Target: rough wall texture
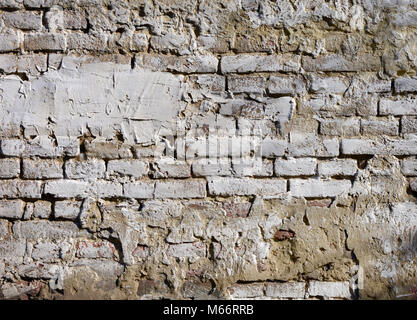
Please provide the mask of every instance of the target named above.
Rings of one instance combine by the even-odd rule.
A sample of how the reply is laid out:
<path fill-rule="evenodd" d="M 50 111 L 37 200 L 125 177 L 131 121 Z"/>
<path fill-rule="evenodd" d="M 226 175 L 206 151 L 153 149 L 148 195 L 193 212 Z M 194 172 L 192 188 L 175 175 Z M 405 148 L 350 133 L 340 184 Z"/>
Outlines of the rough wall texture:
<path fill-rule="evenodd" d="M 405 297 L 417 283 L 417 158 L 417 1 L 413 0 L 209 0 L 73 0 L 0 0 L 0 298 L 66 299 L 79 298 L 129 299 L 152 298 L 203 299 L 257 298 L 266 299 L 373 299 Z"/>

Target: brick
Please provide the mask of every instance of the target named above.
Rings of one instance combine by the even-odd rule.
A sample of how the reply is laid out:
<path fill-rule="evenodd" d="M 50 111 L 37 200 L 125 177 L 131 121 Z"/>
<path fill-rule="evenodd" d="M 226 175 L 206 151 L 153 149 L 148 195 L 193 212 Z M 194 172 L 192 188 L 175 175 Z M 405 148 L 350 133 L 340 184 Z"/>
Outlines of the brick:
<path fill-rule="evenodd" d="M 217 93 L 225 91 L 226 85 L 226 81 L 225 77 L 218 75 L 206 74 L 208 75 L 201 74 L 203 75 L 196 75 L 190 76 L 190 80 L 198 85 L 198 86 L 201 90 L 208 91 L 213 93 Z"/>
<path fill-rule="evenodd" d="M 261 148 L 261 153 L 262 157 L 265 157 L 270 158 L 283 156 L 285 154 L 287 147 L 287 141 L 270 138 L 265 138 L 267 139 L 262 140 L 260 148 Z"/>
<path fill-rule="evenodd" d="M 23 201 L 19 200 L 0 200 L 0 218 L 17 219 L 21 219 L 23 215 L 24 211 L 25 204 Z"/>
<path fill-rule="evenodd" d="M 79 50 L 102 51 L 106 51 L 107 45 L 107 36 L 102 34 L 96 36 L 88 34 L 80 33 L 71 33 L 67 35 L 67 48 L 70 50 Z"/>
<path fill-rule="evenodd" d="M 280 71 L 293 72 L 300 70 L 300 56 L 290 54 L 276 55 L 259 55 L 239 54 L 241 55 L 227 56 L 223 56 L 221 60 L 221 73 L 237 73 L 260 72 L 276 72 Z"/>
<path fill-rule="evenodd" d="M 0 197 L 9 198 L 28 198 L 37 199 L 41 198 L 41 191 L 42 183 L 38 181 L 18 180 L 4 180 L 0 182 Z"/>
<path fill-rule="evenodd" d="M 244 218 L 248 216 L 252 205 L 250 202 L 240 202 L 228 201 L 230 202 L 225 202 L 223 205 L 223 209 L 226 213 L 227 218 L 228 217 L 239 217 Z"/>
<path fill-rule="evenodd" d="M 73 157 L 79 155 L 80 150 L 79 146 L 79 142 L 77 138 L 61 137 L 57 137 L 56 142 L 48 137 L 41 137 L 35 141 L 28 142 L 26 141 L 15 139 L 3 139 L 0 143 L 0 148 L 3 155 L 15 157 L 28 157 L 35 156 L 47 158 L 54 158 L 64 156 Z"/>
<path fill-rule="evenodd" d="M 189 243 L 173 244 L 169 245 L 167 252 L 168 257 L 169 256 L 178 257 L 205 257 L 206 255 L 207 247 L 206 249 L 206 244 L 202 242 L 192 242 L 194 243 Z"/>
<path fill-rule="evenodd" d="M 165 182 L 157 181 L 155 187 L 155 198 L 202 198 L 206 197 L 206 182 L 198 180 L 184 180 L 180 181 L 169 181 Z"/>
<path fill-rule="evenodd" d="M 280 176 L 310 176 L 315 174 L 317 163 L 316 159 L 312 158 L 297 158 L 295 159 L 290 159 L 286 160 L 282 159 L 276 159 L 274 167 L 275 175 Z"/>
<path fill-rule="evenodd" d="M 369 155 L 380 154 L 384 148 L 383 144 L 377 141 L 361 139 L 343 139 L 341 142 L 341 153 L 347 155 Z"/>
<path fill-rule="evenodd" d="M 45 183 L 44 190 L 44 194 L 52 196 L 56 198 L 86 198 L 89 194 L 89 187 L 87 182 L 75 180 L 59 180 L 55 181 L 49 181 Z"/>
<path fill-rule="evenodd" d="M 361 119 L 361 125 L 362 133 L 368 135 L 376 135 L 374 136 L 383 135 L 398 135 L 399 133 L 399 121 L 396 119 L 384 121 L 374 120 L 367 120 Z"/>
<path fill-rule="evenodd" d="M 262 283 L 253 283 L 249 284 L 235 284 L 227 289 L 227 290 L 230 295 L 232 299 L 238 299 L 257 298 L 262 297 L 264 294 L 264 284 Z"/>
<path fill-rule="evenodd" d="M 390 140 L 385 143 L 380 142 L 372 140 L 358 139 L 343 139 L 342 141 L 341 148 L 342 154 L 351 155 L 372 155 L 376 154 L 383 155 L 417 155 L 417 139 Z"/>
<path fill-rule="evenodd" d="M 39 263 L 31 263 L 29 264 L 19 265 L 17 269 L 17 273 L 22 277 L 32 279 L 51 279 L 56 277 L 58 266 L 53 264 Z"/>
<path fill-rule="evenodd" d="M 208 179 L 209 195 L 231 196 L 236 195 L 236 196 L 253 195 L 262 195 L 263 197 L 270 198 L 278 197 L 287 191 L 287 184 L 286 180 L 270 179 L 261 179 L 239 178 L 234 178 L 215 177 Z"/>
<path fill-rule="evenodd" d="M 66 48 L 66 41 L 64 35 L 60 34 L 25 34 L 24 41 L 24 46 L 25 50 L 32 51 L 64 51 Z"/>
<path fill-rule="evenodd" d="M 36 218 L 47 219 L 50 217 L 52 210 L 52 206 L 50 202 L 46 201 L 39 200 L 34 203 L 33 216 Z"/>
<path fill-rule="evenodd" d="M 417 160 L 415 159 L 405 159 L 401 161 L 401 170 L 404 175 L 409 176 L 417 176 Z"/>
<path fill-rule="evenodd" d="M 146 34 L 140 33 L 134 33 L 132 37 L 130 49 L 135 52 L 146 52 L 148 48 L 148 37 Z"/>
<path fill-rule="evenodd" d="M 118 182 L 108 181 L 96 181 L 91 183 L 90 188 L 90 194 L 93 196 L 100 198 L 117 198 L 122 197 L 124 193 L 122 184 Z"/>
<path fill-rule="evenodd" d="M 349 287 L 349 282 L 331 282 L 313 281 L 309 281 L 308 292 L 309 296 L 319 296 L 331 298 L 351 298 Z"/>
<path fill-rule="evenodd" d="M 13 233 L 16 238 L 19 239 L 35 240 L 44 239 L 58 240 L 69 239 L 80 237 L 90 238 L 88 231 L 84 230 L 80 230 L 77 225 L 73 222 L 69 221 L 54 221 L 54 222 L 42 220 L 36 221 L 19 221 L 13 224 Z"/>
<path fill-rule="evenodd" d="M 87 157 L 90 157 L 102 159 L 115 159 L 132 158 L 132 153 L 129 145 L 125 144 L 115 141 L 102 141 L 97 139 L 90 142 L 86 141 L 85 146 Z"/>
<path fill-rule="evenodd" d="M 289 189 L 292 196 L 297 197 L 334 197 L 348 192 L 352 186 L 351 181 L 347 180 L 321 180 L 309 179 L 305 180 L 301 179 L 291 179 L 290 182 Z"/>
<path fill-rule="evenodd" d="M 7 52 L 14 51 L 18 49 L 20 45 L 18 36 L 13 34 L 0 34 L 0 52 L 2 53 Z"/>
<path fill-rule="evenodd" d="M 417 99 L 407 98 L 409 97 L 398 100 L 392 100 L 384 98 L 381 99 L 379 105 L 379 113 L 382 115 L 417 115 Z"/>
<path fill-rule="evenodd" d="M 350 58 L 337 54 L 330 54 L 332 55 L 322 56 L 315 58 L 308 56 L 303 56 L 302 65 L 305 71 L 316 72 L 314 71 L 335 72 L 345 72 L 368 71 L 377 71 L 380 69 L 381 65 L 380 57 L 372 54 L 363 54 L 355 55 L 355 57 Z"/>
<path fill-rule="evenodd" d="M 51 159 L 43 160 L 37 160 L 23 159 L 23 177 L 27 179 L 63 178 L 63 160 L 55 160 Z"/>
<path fill-rule="evenodd" d="M 353 159 L 336 159 L 330 161 L 320 162 L 318 165 L 318 174 L 324 176 L 351 176 L 355 175 L 358 169 L 357 166 L 357 161 Z"/>
<path fill-rule="evenodd" d="M 64 12 L 64 28 L 67 29 L 78 30 L 82 30 L 87 28 L 87 20 L 85 16 L 81 12 L 74 10 L 67 10 L 65 11 Z"/>
<path fill-rule="evenodd" d="M 141 160 L 135 160 L 110 160 L 107 165 L 107 171 L 110 175 L 127 176 L 136 177 L 134 178 L 142 177 L 148 174 L 148 163 Z"/>
<path fill-rule="evenodd" d="M 218 62 L 217 58 L 213 55 L 196 55 L 179 57 L 174 55 L 150 54 L 138 54 L 136 57 L 137 66 L 142 68 L 149 69 L 153 71 L 173 71 L 183 73 L 213 73 L 217 72 Z"/>
<path fill-rule="evenodd" d="M 45 8 L 49 8 L 53 6 L 54 5 L 59 3 L 59 0 L 23 0 L 24 2 L 24 6 L 28 8 L 36 9 Z"/>
<path fill-rule="evenodd" d="M 67 200 L 63 201 L 59 201 L 55 202 L 54 209 L 54 216 L 56 219 L 75 220 L 77 219 L 81 211 L 81 209 L 82 201 L 76 201 Z"/>
<path fill-rule="evenodd" d="M 304 298 L 306 285 L 304 282 L 287 282 L 283 283 L 266 283 L 265 294 L 267 297 L 278 298 L 285 298 L 300 299 Z"/>
<path fill-rule="evenodd" d="M 19 72 L 28 74 L 33 75 L 38 75 L 42 72 L 46 72 L 47 70 L 47 55 L 41 54 L 34 54 L 30 55 L 18 56 L 17 71 Z"/>
<path fill-rule="evenodd" d="M 412 178 L 414 179 L 410 179 L 410 187 L 412 191 L 417 192 L 417 178 Z"/>
<path fill-rule="evenodd" d="M 171 158 L 161 159 L 153 162 L 152 164 L 153 170 L 152 174 L 153 178 L 187 178 L 191 176 L 191 170 L 190 166 L 187 162 L 183 161 L 177 161 Z"/>
<path fill-rule="evenodd" d="M 236 158 L 232 160 L 232 165 L 233 171 L 235 176 L 240 177 L 248 176 L 261 177 L 267 177 L 273 175 L 273 162 L 269 160 L 263 160 L 260 158 Z"/>
<path fill-rule="evenodd" d="M 76 243 L 76 256 L 79 258 L 90 258 L 88 259 L 105 258 L 110 259 L 114 257 L 116 249 L 112 243 L 105 241 L 80 241 Z"/>
<path fill-rule="evenodd" d="M 417 92 L 417 78 L 399 78 L 394 80 L 394 88 L 395 92 L 399 93 L 404 92 Z"/>
<path fill-rule="evenodd" d="M 22 7 L 22 1 L 10 0 L 0 0 L 0 8 L 3 9 L 18 9 Z"/>
<path fill-rule="evenodd" d="M 321 139 L 314 134 L 308 134 L 295 132 L 290 134 L 290 142 L 288 145 L 288 151 L 287 149 L 288 156 L 295 157 L 335 157 L 339 155 L 339 140 L 335 138 L 331 139 Z"/>
<path fill-rule="evenodd" d="M 39 30 L 42 26 L 42 18 L 41 14 L 30 11 L 19 11 L 15 12 L 6 12 L 2 14 L 3 21 L 6 26 L 9 27 L 25 30 Z"/>
<path fill-rule="evenodd" d="M 263 93 L 265 90 L 267 82 L 266 78 L 259 76 L 228 76 L 228 88 L 231 92 L 238 93 Z"/>
<path fill-rule="evenodd" d="M 202 176 L 228 176 L 232 174 L 231 169 L 232 171 L 230 159 L 199 159 L 192 162 L 192 171 L 194 175 L 199 177 Z"/>
<path fill-rule="evenodd" d="M 8 73 L 12 73 L 16 71 L 17 69 L 17 56 L 13 55 L 0 55 L 0 72 Z"/>
<path fill-rule="evenodd" d="M 360 131 L 360 124 L 359 119 L 351 118 L 346 119 L 328 119 L 320 121 L 320 133 L 324 135 L 335 136 L 355 136 L 359 135 Z"/>
<path fill-rule="evenodd" d="M 269 81 L 268 90 L 270 94 L 288 94 L 292 95 L 301 94 L 306 94 L 306 83 L 303 77 L 299 76 L 286 76 L 270 76 Z"/>
<path fill-rule="evenodd" d="M 3 261 L 11 266 L 14 266 L 19 265 L 23 263 L 23 259 L 26 249 L 26 243 L 23 241 L 10 240 L 6 241 L 0 241 L 0 256 Z"/>
<path fill-rule="evenodd" d="M 20 172 L 20 161 L 19 159 L 11 158 L 6 158 L 4 159 L 0 159 L 0 178 L 15 178 L 19 176 Z"/>
<path fill-rule="evenodd" d="M 401 116 L 401 133 L 417 133 L 417 118 L 412 118 L 403 116 L 402 118 Z"/>
<path fill-rule="evenodd" d="M 155 187 L 155 182 L 147 181 L 143 181 L 145 182 L 139 182 L 125 183 L 124 186 L 124 196 L 128 198 L 148 199 L 153 198 Z"/>
<path fill-rule="evenodd" d="M 314 93 L 335 94 L 342 94 L 348 89 L 349 85 L 349 79 L 342 77 L 319 77 L 313 76 L 311 82 L 310 86 L 310 90 Z"/>
<path fill-rule="evenodd" d="M 60 255 L 60 247 L 56 244 L 52 242 L 47 242 L 43 243 L 39 243 L 34 246 L 32 253 L 32 258 L 36 261 L 51 262 L 58 259 Z"/>
<path fill-rule="evenodd" d="M 103 178 L 106 170 L 106 166 L 103 160 L 92 159 L 83 161 L 73 160 L 73 159 L 65 162 L 65 174 L 67 178 L 72 179 L 80 179 Z"/>

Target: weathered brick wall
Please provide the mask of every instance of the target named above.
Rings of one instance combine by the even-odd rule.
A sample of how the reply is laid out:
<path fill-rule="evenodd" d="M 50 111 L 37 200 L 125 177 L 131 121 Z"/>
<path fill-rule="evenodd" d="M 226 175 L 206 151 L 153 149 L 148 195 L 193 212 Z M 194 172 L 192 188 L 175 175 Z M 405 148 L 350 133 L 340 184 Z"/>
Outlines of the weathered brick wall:
<path fill-rule="evenodd" d="M 393 298 L 409 294 L 417 282 L 416 238 L 417 216 L 417 44 L 417 2 L 413 0 L 313 0 L 202 0 L 0 0 L 0 298 L 98 298 L 113 299 L 166 298 L 357 299 Z"/>

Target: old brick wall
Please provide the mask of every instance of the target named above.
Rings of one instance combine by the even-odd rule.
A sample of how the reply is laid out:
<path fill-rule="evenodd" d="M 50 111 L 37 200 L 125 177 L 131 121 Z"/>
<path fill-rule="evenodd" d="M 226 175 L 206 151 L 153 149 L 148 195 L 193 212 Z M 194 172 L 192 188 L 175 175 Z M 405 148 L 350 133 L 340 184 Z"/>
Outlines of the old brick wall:
<path fill-rule="evenodd" d="M 417 284 L 417 94 L 417 0 L 281 0 L 0 0 L 0 298 L 71 299 L 138 299 L 161 298 L 190 299 L 373 299 L 406 297 Z"/>

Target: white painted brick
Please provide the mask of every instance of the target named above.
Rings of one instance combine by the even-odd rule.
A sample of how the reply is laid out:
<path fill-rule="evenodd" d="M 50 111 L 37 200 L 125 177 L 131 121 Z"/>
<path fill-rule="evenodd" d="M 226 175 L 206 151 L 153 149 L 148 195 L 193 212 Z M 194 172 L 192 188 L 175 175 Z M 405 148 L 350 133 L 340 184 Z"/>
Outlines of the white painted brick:
<path fill-rule="evenodd" d="M 167 252 L 167 255 L 175 257 L 205 257 L 207 248 L 206 249 L 206 244 L 202 242 L 192 242 L 194 243 L 189 243 L 173 244 L 169 245 Z"/>
<path fill-rule="evenodd" d="M 379 113 L 382 115 L 417 115 L 417 99 L 407 97 L 399 100 L 392 100 L 384 98 L 381 99 L 379 105 Z"/>
<path fill-rule="evenodd" d="M 298 132 L 290 133 L 290 142 L 288 145 L 288 156 L 295 157 L 335 157 L 339 155 L 339 141 L 337 138 L 329 139 L 322 139 L 314 134 L 309 134 Z"/>
<path fill-rule="evenodd" d="M 262 297 L 264 294 L 264 284 L 262 283 L 252 283 L 248 284 L 235 284 L 227 289 L 232 299 L 242 299 L 253 298 Z"/>
<path fill-rule="evenodd" d="M 256 72 L 266 72 L 289 71 L 298 71 L 300 68 L 300 56 L 290 54 L 276 55 L 259 55 L 239 54 L 241 55 L 227 56 L 223 56 L 221 60 L 221 73 L 230 73 L 235 72 L 239 73 Z"/>
<path fill-rule="evenodd" d="M 61 160 L 48 159 L 42 160 L 37 160 L 23 159 L 23 177 L 29 179 L 33 179 L 56 178 L 63 178 L 63 161 Z"/>
<path fill-rule="evenodd" d="M 107 172 L 111 175 L 129 176 L 137 178 L 147 175 L 148 171 L 148 163 L 141 160 L 131 159 L 133 160 L 110 160 L 107 165 Z"/>
<path fill-rule="evenodd" d="M 190 166 L 187 162 L 183 161 L 177 161 L 171 158 L 165 158 L 167 159 L 162 159 L 152 162 L 152 166 L 154 170 L 152 174 L 154 178 L 186 178 L 191 176 L 191 170 Z"/>
<path fill-rule="evenodd" d="M 25 204 L 22 200 L 0 200 L 0 218 L 18 219 L 22 218 L 24 212 Z"/>
<path fill-rule="evenodd" d="M 39 30 L 42 26 L 42 15 L 38 13 L 30 11 L 21 12 L 18 11 L 14 12 L 6 12 L 1 15 L 6 26 L 23 30 Z"/>
<path fill-rule="evenodd" d="M 155 198 L 204 198 L 206 195 L 206 182 L 198 180 L 183 180 L 179 181 L 157 181 L 155 187 Z"/>
<path fill-rule="evenodd" d="M 308 288 L 308 294 L 311 296 L 320 296 L 330 298 L 351 298 L 351 294 L 349 288 L 349 282 L 330 282 L 314 281 L 310 281 Z"/>
<path fill-rule="evenodd" d="M 124 186 L 124 196 L 128 198 L 147 199 L 153 198 L 155 187 L 155 182 L 151 181 L 145 181 L 141 182 L 137 182 L 129 183 L 125 183 Z"/>
<path fill-rule="evenodd" d="M 319 175 L 326 176 L 351 176 L 355 175 L 358 169 L 357 166 L 357 161 L 353 159 L 337 159 L 329 161 L 320 162 L 318 166 L 318 171 Z"/>
<path fill-rule="evenodd" d="M 86 198 L 89 194 L 89 186 L 87 182 L 80 181 L 74 180 L 59 180 L 57 181 L 49 181 L 45 184 L 44 189 L 44 194 L 51 195 L 57 198 Z"/>
<path fill-rule="evenodd" d="M 19 39 L 17 35 L 9 34 L 1 34 L 0 37 L 0 52 L 7 52 L 17 50 L 19 47 Z"/>
<path fill-rule="evenodd" d="M 82 201 L 76 201 L 67 200 L 63 201 L 59 201 L 55 202 L 54 211 L 54 217 L 57 219 L 76 220 L 78 217 L 80 213 L 81 209 Z"/>
<path fill-rule="evenodd" d="M 343 72 L 366 71 L 375 71 L 379 70 L 381 62 L 380 61 L 380 57 L 378 55 L 363 53 L 355 56 L 351 58 L 340 54 L 336 54 L 324 55 L 315 58 L 308 56 L 303 56 L 303 67 L 306 71 Z"/>
<path fill-rule="evenodd" d="M 214 195 L 228 196 L 233 195 L 261 195 L 266 198 L 278 197 L 287 191 L 287 184 L 286 180 L 270 179 L 261 179 L 239 178 L 215 177 L 208 179 L 209 194 Z"/>
<path fill-rule="evenodd" d="M 20 180 L 4 180 L 0 182 L 0 197 L 11 198 L 30 198 L 37 199 L 41 198 L 41 191 L 42 183 L 38 181 Z"/>
<path fill-rule="evenodd" d="M 193 161 L 192 166 L 192 171 L 195 176 L 227 176 L 232 174 L 231 169 L 231 164 L 230 160 L 226 158 L 220 159 L 200 159 Z"/>
<path fill-rule="evenodd" d="M 19 176 L 20 172 L 20 161 L 19 159 L 11 158 L 6 158 L 4 159 L 0 159 L 0 178 L 15 178 Z"/>
<path fill-rule="evenodd" d="M 284 283 L 266 283 L 266 296 L 276 298 L 287 298 L 300 299 L 304 298 L 306 284 L 303 282 L 286 282 Z"/>
<path fill-rule="evenodd" d="M 417 159 L 403 159 L 401 163 L 401 170 L 404 175 L 409 176 L 417 176 Z"/>
<path fill-rule="evenodd" d="M 83 161 L 74 160 L 72 159 L 65 162 L 65 174 L 67 178 L 72 179 L 82 179 L 99 178 L 103 178 L 106 170 L 106 166 L 103 160 L 92 159 Z"/>
<path fill-rule="evenodd" d="M 295 159 L 287 159 L 289 160 L 281 159 L 276 159 L 274 167 L 275 169 L 275 175 L 280 176 L 310 176 L 315 174 L 317 163 L 316 159 L 312 158 L 299 158 Z"/>
<path fill-rule="evenodd" d="M 4 72 L 5 73 L 11 73 L 16 71 L 17 69 L 17 57 L 14 55 L 2 55 L 4 54 L 0 55 L 0 71 Z"/>
<path fill-rule="evenodd" d="M 347 180 L 320 180 L 310 179 L 306 180 L 302 179 L 291 179 L 290 182 L 290 191 L 293 197 L 334 197 L 348 192 L 352 186 L 351 181 Z"/>

